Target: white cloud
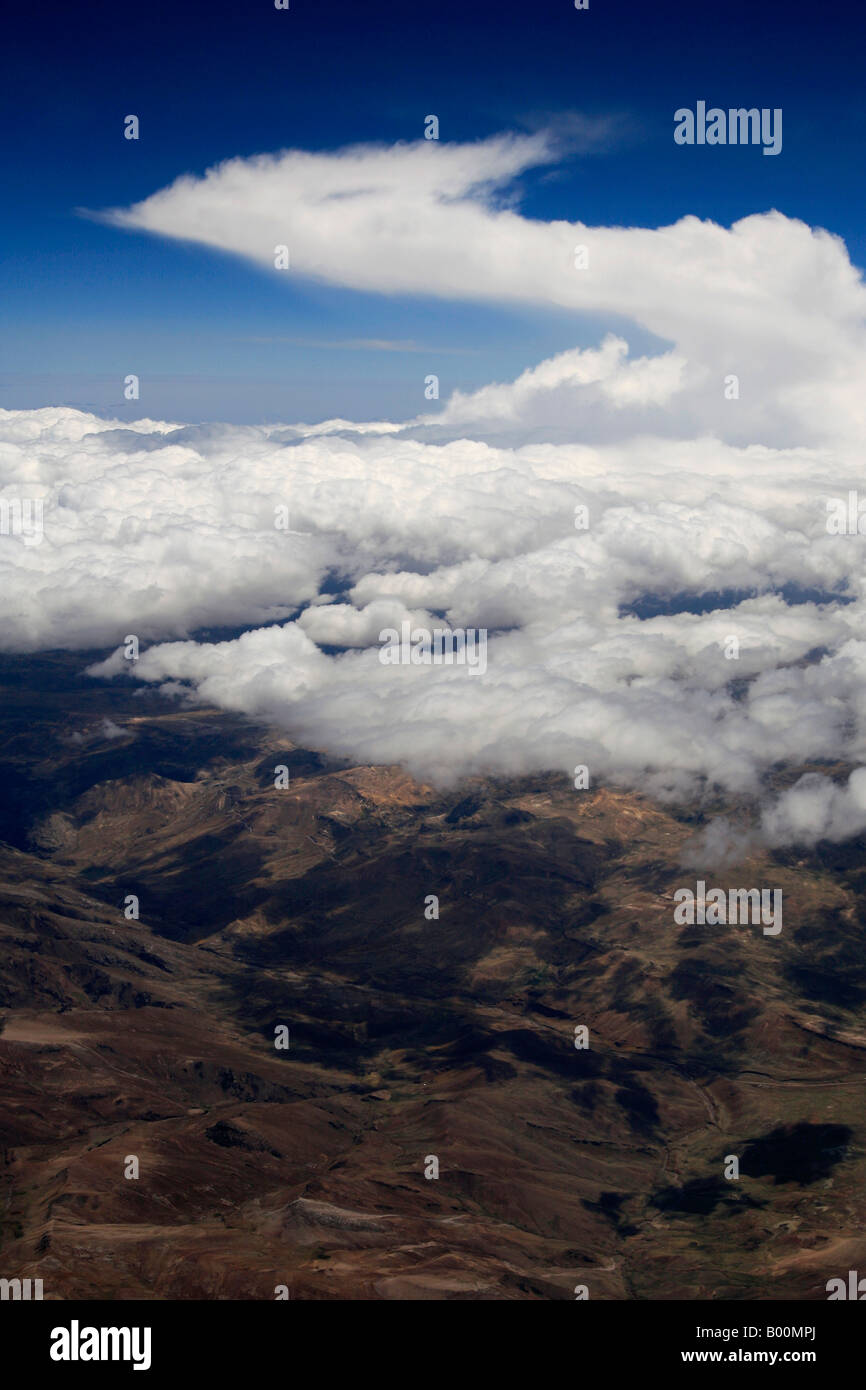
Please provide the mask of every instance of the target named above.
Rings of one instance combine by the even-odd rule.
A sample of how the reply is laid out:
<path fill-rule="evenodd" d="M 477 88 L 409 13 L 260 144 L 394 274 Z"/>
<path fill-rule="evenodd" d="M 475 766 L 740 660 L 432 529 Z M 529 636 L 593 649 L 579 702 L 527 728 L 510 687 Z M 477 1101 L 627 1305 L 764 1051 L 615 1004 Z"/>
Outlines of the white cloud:
<path fill-rule="evenodd" d="M 674 357 L 660 375 L 658 364 L 622 378 L 620 403 L 655 401 L 675 384 L 689 391 L 680 405 L 675 432 L 682 435 L 703 429 L 744 442 L 813 443 L 823 436 L 862 438 L 866 415 L 862 386 L 866 357 L 866 290 L 840 239 L 775 212 L 745 217 L 728 229 L 689 215 L 661 229 L 590 226 L 580 221 L 526 219 L 507 202 L 518 174 L 558 159 L 557 138 L 544 132 L 531 136 L 501 136 L 470 144 L 424 141 L 392 147 L 358 146 L 330 153 L 292 152 L 226 161 L 199 178 L 186 176 L 131 207 L 102 214 L 116 226 L 195 242 L 247 258 L 277 278 L 300 275 L 368 292 L 423 294 L 455 299 L 556 307 L 576 312 L 621 315 L 673 345 Z M 725 400 L 722 381 L 729 374 L 740 376 L 739 401 Z M 274 247 L 289 246 L 291 270 L 274 270 Z M 588 268 L 575 269 L 575 247 L 587 247 Z"/>
<path fill-rule="evenodd" d="M 408 621 L 414 627 L 434 625 L 430 616 L 425 610 L 409 610 L 401 601 L 388 598 L 375 601 L 359 609 L 350 604 L 333 603 L 327 606 L 310 607 L 299 616 L 298 625 L 317 645 L 334 646 L 345 648 L 375 646 L 378 642 L 381 631 L 387 628 L 400 629 L 402 623 Z"/>
<path fill-rule="evenodd" d="M 609 334 L 599 350 L 571 349 L 526 370 L 514 382 L 487 386 L 467 396 L 456 390 L 438 416 L 425 416 L 425 423 L 448 427 L 467 425 L 474 429 L 517 423 L 525 433 L 531 424 L 549 423 L 554 413 L 560 418 L 573 416 L 578 402 L 582 411 L 592 407 L 666 406 L 681 387 L 685 361 L 671 353 L 629 362 L 627 341 Z"/>
<path fill-rule="evenodd" d="M 99 483 L 91 475 L 85 497 L 93 509 L 99 486 L 114 500 L 117 477 L 141 467 L 150 481 L 182 456 L 185 488 L 174 487 L 170 534 L 181 539 L 189 573 L 171 585 L 161 584 L 164 632 L 188 630 L 198 618 L 203 563 L 212 622 L 236 618 L 246 605 L 249 620 L 294 592 L 298 621 L 258 629 L 228 643 L 174 642 L 150 646 L 133 669 L 118 652 L 101 671 L 159 683 L 187 682 L 203 699 L 280 724 L 295 738 L 367 761 L 399 761 L 440 783 L 477 771 L 511 773 L 588 764 L 595 775 L 681 798 L 696 795 L 704 781 L 757 796 L 766 768 L 815 758 L 866 757 L 864 593 L 859 571 L 860 538 L 827 535 L 825 496 L 852 481 L 820 453 L 642 439 L 606 448 L 547 446 L 509 450 L 460 439 L 439 446 L 385 434 L 304 437 L 281 429 L 190 433 L 182 455 L 171 431 L 157 433 L 148 452 L 123 435 L 130 457 L 109 451 Z M 389 668 L 378 662 L 379 632 L 403 623 L 489 628 L 488 669 L 483 679 L 468 680 L 461 668 Z M 726 590 L 730 585 L 763 593 L 704 615 L 680 611 L 643 620 L 620 611 L 649 589 L 661 595 Z M 118 587 L 130 559 L 121 553 L 110 595 L 89 622 L 109 644 L 140 628 L 141 592 Z M 48 526 L 36 560 L 48 572 L 42 614 L 59 594 L 54 641 L 60 642 L 69 586 L 56 584 L 56 566 L 69 572 Z M 789 606 L 776 591 L 789 582 L 824 589 L 848 583 L 854 603 Z M 116 544 L 148 555 L 165 554 L 165 517 L 160 513 Z M 275 498 L 285 498 L 301 538 L 275 533 L 270 516 Z M 574 505 L 588 507 L 590 529 L 574 530 Z M 109 529 L 102 515 L 99 552 L 106 558 Z M 724 656 L 731 635 L 740 646 L 736 661 Z M 350 587 L 335 595 L 334 573 L 343 573 Z M 346 648 L 341 656 L 327 657 L 319 646 Z M 819 647 L 828 652 L 822 661 L 806 660 Z"/>
<path fill-rule="evenodd" d="M 841 785 L 818 773 L 806 774 L 792 787 L 781 795 L 775 803 L 764 811 L 762 818 L 762 831 L 768 842 L 775 845 L 790 843 L 805 846 L 813 845 L 820 840 L 841 841 L 866 831 L 866 766 L 853 770 L 846 785 Z"/>

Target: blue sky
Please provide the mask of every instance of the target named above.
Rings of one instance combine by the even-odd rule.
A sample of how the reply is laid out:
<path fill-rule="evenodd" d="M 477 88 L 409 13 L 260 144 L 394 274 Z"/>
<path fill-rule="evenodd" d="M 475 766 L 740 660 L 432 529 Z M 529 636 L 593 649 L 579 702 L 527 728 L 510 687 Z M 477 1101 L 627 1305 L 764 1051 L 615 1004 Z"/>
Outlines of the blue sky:
<path fill-rule="evenodd" d="M 242 260 L 196 246 L 119 230 L 82 216 L 79 210 L 124 206 L 223 159 L 291 148 L 326 151 L 353 143 L 417 140 L 428 112 L 439 115 L 441 140 L 463 141 L 558 122 L 572 113 L 614 120 L 617 134 L 591 155 L 572 150 L 557 167 L 522 176 L 520 209 L 528 218 L 581 220 L 590 224 L 658 226 L 690 213 L 725 224 L 772 207 L 843 236 L 856 263 L 866 264 L 863 205 L 862 11 L 851 4 L 684 6 L 596 0 L 582 13 L 566 0 L 517 5 L 495 0 L 437 0 L 436 5 L 349 0 L 292 0 L 288 13 L 265 4 L 95 2 L 82 7 L 51 3 L 10 14 L 5 33 L 2 255 L 0 278 L 0 406 L 13 407 L 68 403 L 120 414 L 146 414 L 191 421 L 406 417 L 419 410 L 418 378 L 436 371 L 446 393 L 512 377 L 547 355 L 600 338 L 602 324 L 561 312 L 366 294 L 289 278 L 278 282 Z M 751 148 L 686 148 L 673 144 L 673 111 L 697 102 L 784 109 L 784 147 L 776 159 Z M 148 387 L 135 409 L 122 403 L 122 377 L 134 370 Z M 123 117 L 133 111 L 141 118 L 141 140 L 123 139 Z M 357 340 L 410 344 L 414 351 L 358 348 Z"/>

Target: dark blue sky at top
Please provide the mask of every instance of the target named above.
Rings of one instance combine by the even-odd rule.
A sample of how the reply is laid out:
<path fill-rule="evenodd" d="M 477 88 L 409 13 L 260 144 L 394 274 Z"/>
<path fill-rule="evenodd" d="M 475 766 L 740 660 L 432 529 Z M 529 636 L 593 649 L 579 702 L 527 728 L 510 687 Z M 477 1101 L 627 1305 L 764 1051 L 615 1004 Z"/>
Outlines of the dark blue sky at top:
<path fill-rule="evenodd" d="M 5 22 L 0 155 L 4 208 L 0 233 L 0 406 L 70 403 L 114 413 L 189 419 L 403 418 L 425 408 L 418 384 L 429 370 L 441 375 L 443 395 L 514 375 L 547 355 L 598 338 L 602 325 L 547 311 L 365 295 L 294 279 L 279 284 L 244 262 L 206 249 L 124 232 L 84 218 L 75 211 L 126 205 L 225 158 L 293 147 L 314 150 L 420 138 L 427 113 L 439 115 L 441 139 L 459 141 L 534 127 L 570 112 L 623 118 L 630 134 L 605 153 L 568 156 L 555 171 L 533 171 L 521 180 L 520 210 L 529 217 L 579 219 L 590 224 L 659 226 L 687 213 L 725 223 L 774 207 L 843 236 L 856 263 L 866 265 L 864 190 L 866 22 L 854 1 L 686 3 L 593 0 L 583 13 L 569 0 L 401 0 L 292 0 L 289 12 L 275 11 L 272 0 L 49 3 L 11 9 Z M 702 99 L 721 106 L 783 107 L 785 146 L 777 158 L 751 148 L 683 148 L 673 142 L 673 111 Z M 389 352 L 309 345 L 358 339 L 412 340 L 423 352 Z M 122 377 L 131 370 L 142 376 L 142 399 L 134 411 L 122 404 Z M 138 143 L 123 139 L 123 116 L 138 113 L 143 129 Z"/>

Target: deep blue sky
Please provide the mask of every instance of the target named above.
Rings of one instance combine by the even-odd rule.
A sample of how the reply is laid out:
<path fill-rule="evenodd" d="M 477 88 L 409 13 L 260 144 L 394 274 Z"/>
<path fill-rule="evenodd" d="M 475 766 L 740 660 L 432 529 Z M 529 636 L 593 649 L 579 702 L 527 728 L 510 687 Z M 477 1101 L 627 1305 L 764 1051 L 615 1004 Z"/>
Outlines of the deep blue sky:
<path fill-rule="evenodd" d="M 0 287 L 0 405 L 9 407 L 64 403 L 179 419 L 318 419 L 331 415 L 404 418 L 420 410 L 418 376 L 438 371 L 444 393 L 510 377 L 553 352 L 598 338 L 599 326 L 556 314 L 369 296 L 268 277 L 240 261 L 205 250 L 111 229 L 76 213 L 136 202 L 178 177 L 234 155 L 420 138 L 426 113 L 439 115 L 442 140 L 464 140 L 520 128 L 572 111 L 625 118 L 632 135 L 608 153 L 569 158 L 553 178 L 536 174 L 525 179 L 522 212 L 531 217 L 580 219 L 589 223 L 659 226 L 688 213 L 729 223 L 772 206 L 843 236 L 856 263 L 865 265 L 864 188 L 866 32 L 861 4 L 832 0 L 816 4 L 729 0 L 725 4 L 591 0 L 588 12 L 576 12 L 572 0 L 292 0 L 289 12 L 275 11 L 271 0 L 49 2 L 11 9 L 5 22 L 0 155 L 3 200 Z M 673 111 L 703 98 L 718 105 L 784 108 L 784 151 L 773 159 L 752 148 L 686 149 L 673 144 Z M 271 337 L 336 342 L 361 338 L 413 340 L 426 351 L 401 353 L 254 341 Z M 122 404 L 122 378 L 133 370 L 143 378 L 143 398 L 133 412 Z M 142 119 L 142 139 L 123 139 L 123 117 L 133 111 Z"/>

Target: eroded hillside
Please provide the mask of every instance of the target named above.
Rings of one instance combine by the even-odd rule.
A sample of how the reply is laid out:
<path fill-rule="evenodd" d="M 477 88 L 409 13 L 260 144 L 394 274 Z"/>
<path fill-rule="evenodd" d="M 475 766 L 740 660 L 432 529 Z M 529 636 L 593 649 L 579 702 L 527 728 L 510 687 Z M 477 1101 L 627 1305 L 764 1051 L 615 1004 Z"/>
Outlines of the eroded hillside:
<path fill-rule="evenodd" d="M 466 783 L 450 794 L 416 784 L 400 770 L 341 765 L 228 716 L 76 678 L 80 658 L 3 659 L 3 846 L 0 850 L 1 1273 L 43 1278 L 46 1298 L 268 1298 L 284 1283 L 293 1298 L 571 1299 L 579 1283 L 596 1299 L 824 1298 L 827 1279 L 866 1264 L 863 1125 L 866 1097 L 861 846 L 803 857 L 759 854 L 716 873 L 713 882 L 781 888 L 785 929 L 771 938 L 755 926 L 683 927 L 673 923 L 673 891 L 696 880 L 679 862 L 695 827 L 641 796 L 606 788 L 577 792 L 561 777 Z M 740 1180 L 725 1179 L 727 1156 L 739 1157 Z M 277 1026 L 289 1028 L 289 1050 L 274 1047 Z M 589 1047 L 574 1047 L 577 1027 L 588 1028 Z M 290 785 L 275 787 L 275 768 L 285 766 Z"/>

